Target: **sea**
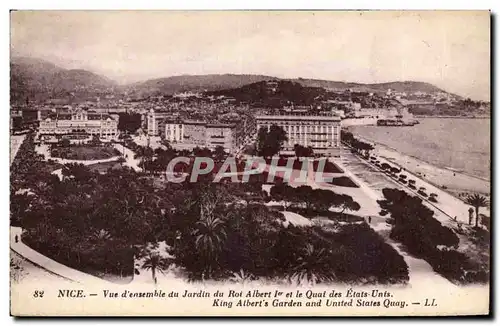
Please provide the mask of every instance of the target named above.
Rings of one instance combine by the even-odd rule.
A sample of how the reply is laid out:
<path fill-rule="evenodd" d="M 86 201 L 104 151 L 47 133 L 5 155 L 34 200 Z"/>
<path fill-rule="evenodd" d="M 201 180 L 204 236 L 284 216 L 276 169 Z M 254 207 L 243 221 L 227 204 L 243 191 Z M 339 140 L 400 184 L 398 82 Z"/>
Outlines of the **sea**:
<path fill-rule="evenodd" d="M 363 138 L 392 148 L 403 154 L 411 156 L 439 167 L 455 170 L 485 179 L 490 180 L 491 155 L 490 150 L 490 125 L 491 121 L 488 117 L 483 119 L 455 118 L 418 118 L 419 124 L 414 126 L 402 127 L 374 126 L 350 126 L 349 130 Z"/>

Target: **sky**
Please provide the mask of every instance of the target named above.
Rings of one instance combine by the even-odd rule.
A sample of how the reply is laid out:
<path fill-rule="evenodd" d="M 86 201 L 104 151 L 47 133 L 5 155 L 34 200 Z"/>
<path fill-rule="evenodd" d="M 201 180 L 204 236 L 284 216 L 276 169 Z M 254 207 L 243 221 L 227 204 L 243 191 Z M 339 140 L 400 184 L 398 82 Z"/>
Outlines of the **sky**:
<path fill-rule="evenodd" d="M 261 74 L 285 78 L 309 78 L 366 83 L 413 80 L 431 83 L 447 91 L 478 100 L 490 100 L 490 17 L 488 11 L 391 11 L 348 12 L 330 11 L 242 11 L 236 12 L 180 11 L 11 11 L 11 55 L 36 57 L 50 61 L 62 67 L 87 69 L 123 83 L 184 74 Z"/>

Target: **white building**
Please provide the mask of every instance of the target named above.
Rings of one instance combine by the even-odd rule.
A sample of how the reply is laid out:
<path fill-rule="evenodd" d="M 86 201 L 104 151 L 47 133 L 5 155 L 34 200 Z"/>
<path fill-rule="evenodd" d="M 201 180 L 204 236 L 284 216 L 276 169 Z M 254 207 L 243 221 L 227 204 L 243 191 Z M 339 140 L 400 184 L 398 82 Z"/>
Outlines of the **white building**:
<path fill-rule="evenodd" d="M 288 139 L 284 144 L 284 151 L 293 151 L 295 143 L 306 147 L 311 146 L 315 153 L 323 154 L 329 156 L 340 156 L 340 135 L 341 127 L 340 123 L 341 119 L 337 116 L 292 115 L 260 115 L 256 117 L 258 131 L 262 127 L 267 127 L 269 130 L 272 125 L 280 126 L 287 134 Z"/>
<path fill-rule="evenodd" d="M 171 142 L 182 142 L 184 138 L 184 126 L 182 122 L 180 121 L 166 121 L 165 124 L 165 139 Z"/>
<path fill-rule="evenodd" d="M 46 118 L 40 121 L 39 132 L 42 135 L 96 135 L 104 139 L 116 139 L 119 133 L 118 130 L 118 120 L 110 115 L 109 114 L 99 113 L 85 109 L 78 109 L 73 111 L 56 113 L 49 114 Z"/>

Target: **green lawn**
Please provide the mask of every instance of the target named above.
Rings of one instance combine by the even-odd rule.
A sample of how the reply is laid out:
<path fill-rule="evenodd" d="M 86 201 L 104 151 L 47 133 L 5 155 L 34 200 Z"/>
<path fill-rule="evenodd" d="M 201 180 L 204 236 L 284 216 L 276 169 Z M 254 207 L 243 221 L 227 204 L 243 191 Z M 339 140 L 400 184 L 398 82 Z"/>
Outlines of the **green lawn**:
<path fill-rule="evenodd" d="M 87 166 L 89 167 L 91 171 L 95 171 L 100 173 L 107 172 L 109 168 L 115 169 L 119 169 L 122 167 L 120 163 L 118 163 L 115 161 L 111 162 L 107 162 L 94 164 Z"/>
<path fill-rule="evenodd" d="M 111 147 L 105 147 L 77 146 L 63 148 L 61 147 L 56 148 L 51 151 L 51 156 L 65 159 L 78 160 L 96 160 L 105 159 L 120 155 L 120 152 L 115 149 Z"/>

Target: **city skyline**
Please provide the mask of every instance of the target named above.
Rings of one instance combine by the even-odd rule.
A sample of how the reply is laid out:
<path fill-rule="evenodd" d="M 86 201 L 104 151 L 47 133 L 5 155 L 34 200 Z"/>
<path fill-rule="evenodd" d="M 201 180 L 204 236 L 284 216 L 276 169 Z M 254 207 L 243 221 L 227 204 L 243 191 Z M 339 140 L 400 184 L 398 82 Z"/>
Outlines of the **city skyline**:
<path fill-rule="evenodd" d="M 247 11 L 233 12 L 101 11 L 60 12 L 50 11 L 39 12 L 20 11 L 11 13 L 11 55 L 37 57 L 69 69 L 86 69 L 113 79 L 122 84 L 156 78 L 183 75 L 224 74 L 260 74 L 283 78 L 307 78 L 364 83 L 378 83 L 407 80 L 428 82 L 449 92 L 477 100 L 489 100 L 490 90 L 490 19 L 488 11 L 478 12 L 334 12 L 330 11 L 310 12 Z"/>

